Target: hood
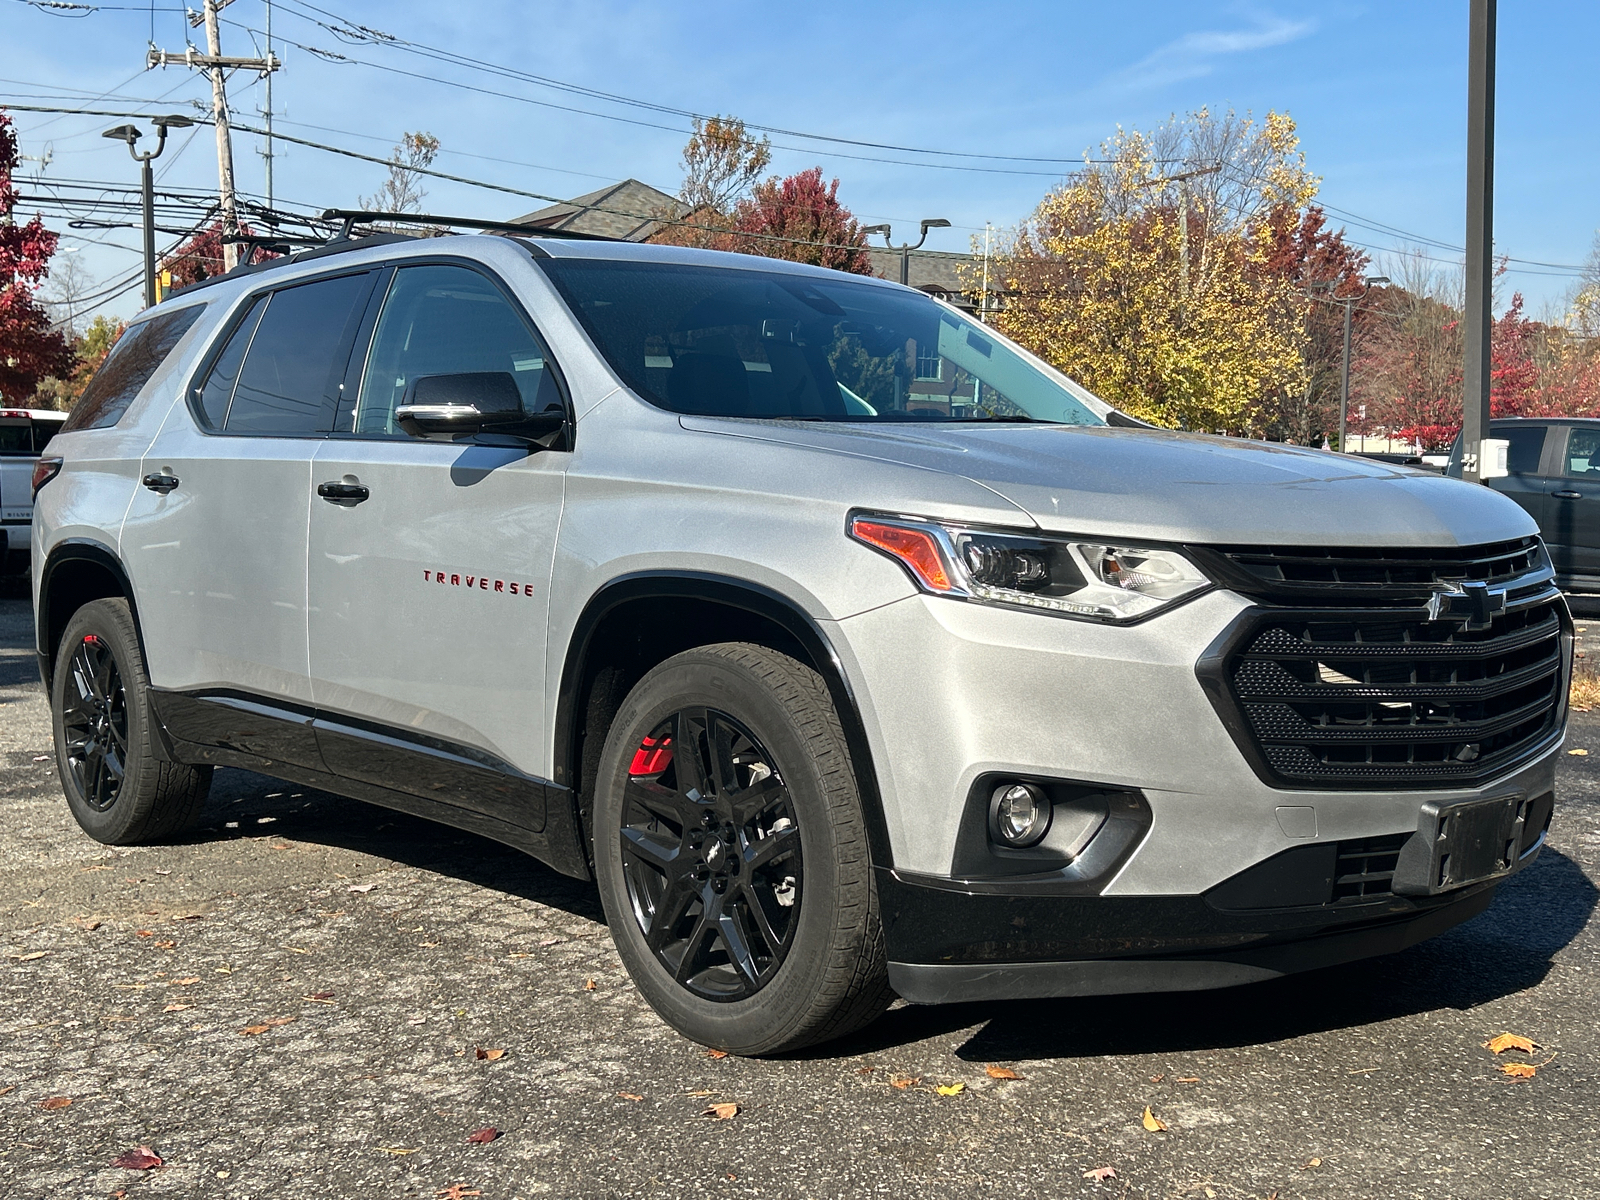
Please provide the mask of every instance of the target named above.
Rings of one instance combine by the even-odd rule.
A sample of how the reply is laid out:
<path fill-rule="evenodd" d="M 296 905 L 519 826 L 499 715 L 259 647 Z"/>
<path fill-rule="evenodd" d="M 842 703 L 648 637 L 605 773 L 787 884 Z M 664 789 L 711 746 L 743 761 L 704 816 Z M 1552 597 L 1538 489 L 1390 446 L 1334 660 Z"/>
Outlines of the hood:
<path fill-rule="evenodd" d="M 1139 537 L 1170 542 L 1399 546 L 1477 545 L 1535 534 L 1538 527 L 1522 508 L 1491 489 L 1366 459 L 1278 444 L 1161 430 L 1071 426 L 881 426 L 682 417 L 683 426 L 962 476 L 989 488 L 1024 510 L 1044 529 L 1121 539 Z"/>

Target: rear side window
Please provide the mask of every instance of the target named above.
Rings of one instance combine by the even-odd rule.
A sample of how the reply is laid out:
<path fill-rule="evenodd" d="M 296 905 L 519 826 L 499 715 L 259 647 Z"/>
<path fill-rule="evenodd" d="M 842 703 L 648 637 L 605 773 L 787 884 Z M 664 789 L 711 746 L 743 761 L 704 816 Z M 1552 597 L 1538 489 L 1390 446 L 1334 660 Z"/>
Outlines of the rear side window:
<path fill-rule="evenodd" d="M 74 407 L 61 432 L 114 426 L 206 307 L 202 304 L 193 304 L 180 309 L 158 314 L 127 329 L 115 345 Z"/>
<path fill-rule="evenodd" d="M 305 434 L 330 430 L 349 351 L 371 282 L 370 272 L 317 281 L 277 291 L 260 301 L 224 349 L 201 390 L 201 406 L 211 423 L 229 432 L 253 434 Z M 242 367 L 234 351 L 242 346 Z"/>
<path fill-rule="evenodd" d="M 1507 457 L 1507 470 L 1513 474 L 1538 474 L 1546 436 L 1547 426 L 1518 426 L 1510 429 L 1495 429 L 1491 436 L 1506 438 L 1509 442 Z"/>
<path fill-rule="evenodd" d="M 48 444 L 63 427 L 63 422 L 51 420 L 34 420 L 33 425 L 33 439 L 34 453 L 38 454 L 43 452 Z"/>
<path fill-rule="evenodd" d="M 33 437 L 31 429 L 31 421 L 25 418 L 5 419 L 0 417 L 0 456 L 6 457 L 29 456 L 33 454 Z"/>
<path fill-rule="evenodd" d="M 1588 428 L 1573 428 L 1569 435 L 1565 460 L 1565 473 L 1569 476 L 1600 476 L 1600 430 Z"/>

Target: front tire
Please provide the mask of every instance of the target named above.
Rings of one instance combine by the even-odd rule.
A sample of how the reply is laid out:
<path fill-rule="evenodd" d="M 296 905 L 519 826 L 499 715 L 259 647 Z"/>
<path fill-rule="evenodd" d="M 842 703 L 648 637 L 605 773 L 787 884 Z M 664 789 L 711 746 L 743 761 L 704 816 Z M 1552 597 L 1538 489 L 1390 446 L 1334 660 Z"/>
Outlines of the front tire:
<path fill-rule="evenodd" d="M 644 997 L 667 1022 L 693 1040 L 744 1055 L 777 1054 L 841 1036 L 876 1018 L 892 999 L 861 800 L 840 722 L 821 677 L 794 659 L 760 646 L 730 643 L 689 650 L 658 665 L 632 690 L 610 727 L 595 788 L 594 859 L 605 911 L 621 958 Z"/>
<path fill-rule="evenodd" d="M 121 598 L 91 601 L 72 615 L 58 648 L 51 691 L 53 727 L 58 769 L 70 811 L 84 831 L 103 844 L 130 845 L 161 841 L 192 827 L 209 792 L 212 768 L 162 762 L 153 755 L 147 678 L 134 622 L 127 602 Z"/>

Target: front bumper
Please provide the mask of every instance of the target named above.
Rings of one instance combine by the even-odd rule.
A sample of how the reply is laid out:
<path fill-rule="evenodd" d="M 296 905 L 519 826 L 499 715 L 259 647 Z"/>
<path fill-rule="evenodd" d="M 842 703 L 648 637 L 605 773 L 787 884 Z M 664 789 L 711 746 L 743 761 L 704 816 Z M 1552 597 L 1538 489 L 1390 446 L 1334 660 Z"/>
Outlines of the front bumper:
<path fill-rule="evenodd" d="M 1394 894 L 1380 885 L 1344 895 L 1327 880 L 1292 886 L 1274 901 L 1272 888 L 1285 863 L 1334 859 L 1375 841 L 1396 847 L 1418 831 L 1424 807 L 1519 794 L 1544 806 L 1513 870 L 1533 861 L 1549 816 L 1559 738 L 1514 769 L 1480 785 L 1361 791 L 1273 786 L 1247 762 L 1195 675 L 1196 658 L 1250 605 L 1242 597 L 1220 590 L 1139 626 L 1113 628 L 920 596 L 840 621 L 836 646 L 861 702 L 894 860 L 877 873 L 894 985 L 910 1001 L 1073 995 L 1224 986 L 1401 949 L 1473 916 L 1489 904 L 1499 878 L 1437 894 Z M 1030 778 L 1085 808 L 1106 807 L 1111 817 L 1081 853 L 1084 863 L 1100 853 L 1094 871 L 973 856 L 971 847 L 987 843 L 978 803 L 997 778 Z"/>

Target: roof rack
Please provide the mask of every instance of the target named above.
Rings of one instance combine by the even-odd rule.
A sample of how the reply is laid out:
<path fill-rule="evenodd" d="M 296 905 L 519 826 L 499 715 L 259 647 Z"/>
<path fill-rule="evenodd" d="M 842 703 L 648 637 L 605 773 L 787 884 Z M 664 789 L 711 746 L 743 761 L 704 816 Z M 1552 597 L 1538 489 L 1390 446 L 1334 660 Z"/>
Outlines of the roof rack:
<path fill-rule="evenodd" d="M 350 238 L 355 225 L 381 223 L 444 227 L 506 233 L 532 237 L 547 237 L 573 240 L 614 241 L 619 240 L 605 235 L 569 230 L 548 229 L 512 222 L 500 222 L 477 219 L 424 214 L 337 209 L 327 209 L 321 215 L 322 221 L 343 221 L 342 230 L 334 237 L 334 241 Z"/>

